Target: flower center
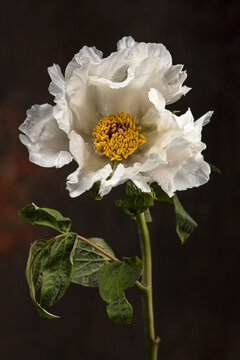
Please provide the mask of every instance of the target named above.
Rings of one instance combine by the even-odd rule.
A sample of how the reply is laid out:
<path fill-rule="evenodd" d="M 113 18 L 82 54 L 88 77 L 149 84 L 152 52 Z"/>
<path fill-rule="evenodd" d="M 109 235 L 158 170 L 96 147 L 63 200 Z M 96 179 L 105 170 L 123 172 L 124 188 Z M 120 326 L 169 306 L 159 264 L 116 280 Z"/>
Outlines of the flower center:
<path fill-rule="evenodd" d="M 102 117 L 99 121 L 94 130 L 92 134 L 95 139 L 94 144 L 94 148 L 98 151 L 100 155 L 104 155 L 108 156 L 111 160 L 115 160 L 120 161 L 124 158 L 125 159 L 134 152 L 137 148 L 145 143 L 146 139 L 143 134 L 140 134 L 141 126 L 136 127 L 135 122 L 136 116 L 131 116 L 127 113 L 121 113 L 111 114 L 107 116 Z"/>

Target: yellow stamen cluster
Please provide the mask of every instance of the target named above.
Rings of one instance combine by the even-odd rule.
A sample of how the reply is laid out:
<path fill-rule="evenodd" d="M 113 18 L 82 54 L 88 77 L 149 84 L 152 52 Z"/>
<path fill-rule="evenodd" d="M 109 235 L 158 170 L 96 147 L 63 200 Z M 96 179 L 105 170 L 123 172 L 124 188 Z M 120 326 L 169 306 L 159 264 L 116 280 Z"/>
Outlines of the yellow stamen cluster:
<path fill-rule="evenodd" d="M 94 144 L 94 148 L 98 151 L 100 155 L 104 155 L 109 157 L 111 161 L 115 160 L 120 161 L 124 158 L 125 159 L 134 152 L 137 148 L 145 143 L 146 139 L 143 134 L 140 134 L 141 127 L 135 125 L 136 116 L 131 116 L 129 113 L 121 113 L 111 114 L 100 119 L 94 130 L 92 134 L 95 139 Z"/>

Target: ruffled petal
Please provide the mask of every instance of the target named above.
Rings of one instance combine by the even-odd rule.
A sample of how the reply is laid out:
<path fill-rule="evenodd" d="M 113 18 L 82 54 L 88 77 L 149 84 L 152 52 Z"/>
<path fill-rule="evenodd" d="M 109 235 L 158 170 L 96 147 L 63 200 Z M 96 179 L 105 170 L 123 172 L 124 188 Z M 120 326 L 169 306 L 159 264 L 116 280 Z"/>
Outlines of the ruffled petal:
<path fill-rule="evenodd" d="M 162 68 L 168 68 L 172 63 L 172 58 L 169 52 L 163 44 L 151 43 L 146 43 L 140 42 L 142 43 L 136 43 L 136 45 L 131 48 L 131 59 L 137 67 L 139 65 L 145 60 L 150 59 L 154 62 L 156 60 L 161 69 Z M 146 65 L 149 66 L 148 62 L 145 62 Z"/>
<path fill-rule="evenodd" d="M 176 162 L 170 163 L 170 162 L 166 165 L 162 164 L 147 174 L 152 177 L 152 181 L 156 181 L 171 198 L 176 190 L 185 190 L 189 188 L 197 187 L 204 184 L 209 180 L 210 170 L 209 165 L 205 162 L 200 154 L 198 154 L 194 157 L 185 158 L 180 162 Z"/>
<path fill-rule="evenodd" d="M 86 191 L 92 188 L 93 184 L 97 181 L 105 180 L 111 173 L 112 169 L 110 164 L 108 164 L 103 167 L 97 168 L 93 167 L 89 168 L 87 166 L 83 168 L 79 168 L 73 173 L 68 176 L 67 181 L 67 189 L 69 190 L 71 198 L 72 197 L 76 197 L 80 195 Z"/>
<path fill-rule="evenodd" d="M 172 59 L 170 53 L 163 44 L 149 43 L 137 43 L 130 37 L 124 37 L 118 44 L 118 50 L 128 50 L 128 63 L 130 67 L 134 69 L 134 79 L 132 82 L 132 86 L 139 87 L 140 85 L 143 90 L 149 91 L 150 88 L 154 88 L 158 89 L 165 99 L 166 103 L 170 104 L 178 100 L 181 96 L 186 94 L 191 89 L 186 86 L 182 86 L 187 76 L 186 71 L 182 71 L 184 65 L 172 65 Z"/>
<path fill-rule="evenodd" d="M 174 65 L 176 66 L 171 66 L 166 73 L 165 73 L 162 81 L 163 81 L 162 89 L 163 89 L 165 99 L 167 104 L 171 104 L 179 100 L 182 96 L 187 94 L 191 89 L 190 87 L 184 86 L 183 87 L 183 83 L 187 77 L 187 75 L 186 71 L 182 71 L 183 65 Z"/>
<path fill-rule="evenodd" d="M 70 63 L 66 70 L 66 87 L 67 97 L 71 109 L 72 123 L 69 127 L 64 128 L 60 120 L 66 112 L 65 102 L 58 102 L 58 107 L 54 111 L 54 115 L 58 121 L 60 127 L 69 134 L 70 128 L 80 133 L 85 133 L 90 135 L 92 131 L 99 119 L 107 114 L 119 112 L 125 112 L 136 116 L 138 120 L 149 110 L 153 102 L 155 106 L 163 106 L 164 101 L 168 103 L 174 102 L 189 90 L 187 87 L 181 86 L 186 77 L 186 72 L 182 70 L 182 65 L 173 66 L 171 55 L 164 45 L 152 43 L 136 43 L 132 37 L 125 37 L 118 42 L 118 51 L 113 53 L 106 58 L 102 58 L 102 53 L 95 48 L 83 47 Z M 158 105 L 154 101 L 153 97 L 158 97 Z M 70 121 L 68 119 L 63 121 L 64 124 Z M 162 104 L 159 104 L 160 98 L 162 96 Z M 149 93 L 151 88 L 156 89 Z"/>
<path fill-rule="evenodd" d="M 72 158 L 71 154 L 69 152 L 68 139 L 65 133 L 61 130 L 59 128 L 56 121 L 53 116 L 53 109 L 51 105 L 47 104 L 35 105 L 27 111 L 27 117 L 23 124 L 18 128 L 26 135 L 20 134 L 20 141 L 28 148 L 30 161 L 44 167 L 61 167 L 71 162 Z"/>
<path fill-rule="evenodd" d="M 169 196 L 173 196 L 174 192 L 178 190 L 185 190 L 188 188 L 197 187 L 205 183 L 209 180 L 210 169 L 208 164 L 204 160 L 200 152 L 207 147 L 200 141 L 201 137 L 201 131 L 199 124 L 193 123 L 191 118 L 192 116 L 190 110 L 184 115 L 187 120 L 185 122 L 185 126 L 174 133 L 172 140 L 165 149 L 167 164 L 161 164 L 147 173 L 151 177 L 152 181 L 156 181 Z"/>
<path fill-rule="evenodd" d="M 147 183 L 147 179 L 140 173 L 139 174 L 138 164 L 135 163 L 133 167 L 125 167 L 120 163 L 117 167 L 112 176 L 109 180 L 103 180 L 101 181 L 100 190 L 99 192 L 101 196 L 103 196 L 107 194 L 111 191 L 112 188 L 124 183 L 125 182 L 130 179 L 131 179 L 134 183 L 136 179 L 137 184 L 136 185 L 140 187 L 143 191 L 148 192 L 152 191 Z"/>
<path fill-rule="evenodd" d="M 99 81 L 106 84 L 112 88 L 115 89 L 123 87 L 129 84 L 129 82 L 133 79 L 134 75 L 134 67 L 131 62 L 129 56 L 129 49 L 123 49 L 125 50 L 115 52 L 111 54 L 107 58 L 103 58 L 100 63 L 91 63 L 89 66 L 89 70 L 90 84 L 94 83 Z"/>
<path fill-rule="evenodd" d="M 210 168 L 208 164 L 208 163 L 203 160 L 203 156 L 199 154 L 197 154 L 197 156 L 193 159 L 187 159 L 183 164 L 181 168 L 179 169 L 175 175 L 174 179 L 174 183 L 173 190 L 174 192 L 178 190 L 186 190 L 186 189 L 200 186 L 208 182 L 210 173 Z"/>
<path fill-rule="evenodd" d="M 195 121 L 190 109 L 188 109 L 188 111 L 184 114 L 180 116 L 175 116 L 175 118 L 180 128 L 184 133 L 184 138 L 193 143 L 197 143 L 201 141 L 201 137 L 202 127 L 209 123 L 211 117 L 213 113 L 213 111 L 209 111 L 196 121 Z"/>
<path fill-rule="evenodd" d="M 75 55 L 75 59 L 79 65 L 84 65 L 82 64 L 87 63 L 92 62 L 90 63 L 96 64 L 100 63 L 102 58 L 103 54 L 100 50 L 96 49 L 96 47 L 91 47 L 85 46 Z"/>
<path fill-rule="evenodd" d="M 66 80 L 70 79 L 72 76 L 75 70 L 83 67 L 83 65 L 91 63 L 95 64 L 100 63 L 103 55 L 103 53 L 94 47 L 89 47 L 85 46 L 76 54 L 75 54 L 73 58 L 67 66 L 65 72 L 65 76 Z"/>
<path fill-rule="evenodd" d="M 177 116 L 165 109 L 157 111 L 157 105 L 155 109 L 151 109 L 142 120 L 143 128 L 147 130 L 147 140 L 145 153 L 155 152 L 166 156 L 166 162 L 159 165 L 147 172 L 152 181 L 156 181 L 169 196 L 173 196 L 175 191 L 199 186 L 207 182 L 209 178 L 210 170 L 209 165 L 205 162 L 201 153 L 206 147 L 201 141 L 201 136 L 202 126 L 209 122 L 212 112 L 208 112 L 198 120 L 194 122 L 194 118 L 189 108 L 185 115 Z M 158 99 L 152 96 L 153 102 L 158 104 Z"/>
<path fill-rule="evenodd" d="M 200 118 L 196 121 L 195 122 L 195 126 L 199 126 L 201 127 L 207 125 L 210 121 L 212 114 L 213 116 L 214 111 L 209 111 Z"/>
<path fill-rule="evenodd" d="M 134 39 L 130 36 L 126 36 L 122 38 L 122 39 L 118 41 L 117 46 L 117 50 L 120 51 L 130 48 L 130 49 L 137 44 Z"/>
<path fill-rule="evenodd" d="M 182 71 L 182 65 L 173 66 L 171 56 L 167 49 L 161 44 L 139 44 L 131 50 L 132 60 L 136 67 L 135 70 L 134 83 L 143 88 L 147 91 L 151 88 L 156 88 L 162 95 L 165 98 L 166 104 L 170 104 L 178 100 L 181 96 L 186 94 L 191 89 L 186 86 L 182 86 L 187 76 L 186 71 Z"/>
<path fill-rule="evenodd" d="M 159 163 L 163 163 L 166 161 L 157 154 L 152 153 L 151 155 L 147 156 L 138 154 L 137 156 L 133 156 L 131 159 L 126 161 L 125 164 L 120 163 L 116 168 L 113 173 L 110 179 L 101 181 L 100 194 L 103 196 L 110 192 L 112 188 L 117 186 L 125 182 L 130 179 L 144 192 L 151 192 L 148 182 L 150 178 L 147 173 L 149 171 L 156 167 Z"/>
<path fill-rule="evenodd" d="M 49 86 L 49 91 L 52 95 L 57 96 L 65 96 L 65 80 L 63 76 L 59 65 L 55 64 L 54 63 L 52 67 L 48 67 L 48 72 L 50 77 L 52 81 Z"/>
<path fill-rule="evenodd" d="M 186 73 L 181 70 L 183 66 L 171 66 L 171 56 L 162 44 L 147 44 L 141 43 L 117 53 L 114 53 L 100 63 L 89 68 L 89 84 L 95 87 L 98 95 L 98 103 L 97 107 L 100 114 L 107 114 L 119 112 L 127 112 L 140 118 L 145 114 L 152 105 L 149 96 L 150 89 L 154 88 L 166 103 L 171 103 L 178 100 L 181 96 L 187 93 L 190 89 L 182 85 L 186 77 Z"/>
<path fill-rule="evenodd" d="M 72 130 L 73 126 L 72 113 L 67 101 L 66 96 L 66 86 L 64 78 L 58 65 L 54 64 L 53 66 L 48 68 L 49 75 L 52 81 L 49 86 L 49 92 L 55 96 L 55 100 L 54 100 L 56 104 L 53 109 L 53 114 L 58 124 L 60 129 L 61 129 L 68 134 Z"/>

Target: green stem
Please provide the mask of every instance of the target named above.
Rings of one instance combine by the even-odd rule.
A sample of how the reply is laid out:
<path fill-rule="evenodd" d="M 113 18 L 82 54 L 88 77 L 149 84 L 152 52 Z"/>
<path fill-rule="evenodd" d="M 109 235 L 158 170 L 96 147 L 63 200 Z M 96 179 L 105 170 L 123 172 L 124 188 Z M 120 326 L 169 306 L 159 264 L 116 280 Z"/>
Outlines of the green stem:
<path fill-rule="evenodd" d="M 145 344 L 145 360 L 157 360 L 157 355 L 158 347 L 160 339 L 155 336 L 154 323 L 153 307 L 152 292 L 152 272 L 151 253 L 151 249 L 149 233 L 146 221 L 144 211 L 136 216 L 136 220 L 137 224 L 141 248 L 143 265 L 142 284 L 144 287 L 140 289 L 142 294 L 142 299 L 144 322 Z"/>

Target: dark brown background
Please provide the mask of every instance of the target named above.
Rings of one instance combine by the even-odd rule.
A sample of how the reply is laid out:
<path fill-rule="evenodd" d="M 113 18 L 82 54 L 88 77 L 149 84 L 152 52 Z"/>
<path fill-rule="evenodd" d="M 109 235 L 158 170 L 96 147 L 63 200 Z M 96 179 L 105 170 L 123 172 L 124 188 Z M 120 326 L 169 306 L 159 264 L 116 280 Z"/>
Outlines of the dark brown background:
<path fill-rule="evenodd" d="M 28 0 L 14 1 L 8 0 L 1 5 L 0 26 L 1 67 L 0 106 L 1 125 L 0 138 L 1 173 L 0 178 L 1 229 L 0 236 L 0 274 L 1 278 L 0 313 L 0 356 L 1 360 L 30 359 L 43 360 L 143 359 L 143 336 L 141 304 L 137 290 L 128 291 L 127 296 L 134 305 L 134 315 L 132 326 L 117 326 L 107 319 L 105 305 L 99 297 L 97 289 L 90 289 L 72 285 L 65 296 L 51 311 L 63 316 L 61 320 L 49 321 L 38 316 L 30 300 L 24 274 L 26 260 L 30 242 L 38 238 L 49 238 L 54 232 L 25 224 L 17 218 L 16 210 L 33 201 L 39 205 L 56 208 L 73 219 L 73 229 L 85 236 L 102 236 L 108 241 L 119 257 L 140 255 L 135 223 L 114 206 L 114 202 L 124 191 L 123 187 L 114 190 L 100 202 L 94 201 L 88 192 L 77 199 L 70 199 L 65 188 L 65 178 L 77 165 L 70 165 L 62 169 L 44 169 L 29 163 L 26 148 L 19 143 L 17 128 L 24 119 L 26 109 L 36 103 L 53 102 L 48 92 L 49 79 L 46 68 L 56 62 L 63 68 L 83 45 L 94 45 L 108 55 L 115 50 L 117 41 L 124 35 L 131 35 L 138 41 L 163 42 L 172 54 L 174 64 L 183 63 L 188 72 L 186 84 L 192 88 L 191 92 L 174 107 L 184 111 L 190 106 L 196 118 L 210 110 L 215 111 L 212 121 L 203 131 L 203 138 L 208 147 L 204 154 L 207 160 L 216 164 L 222 169 L 222 176 L 213 174 L 207 186 L 180 193 L 182 203 L 199 224 L 199 228 L 183 247 L 175 234 L 173 210 L 166 204 L 157 204 L 152 211 L 154 221 L 150 226 L 152 238 L 154 280 L 154 299 L 157 333 L 162 339 L 159 351 L 159 360 L 240 360 L 239 286 L 239 142 L 240 125 L 239 118 L 239 30 L 240 10 L 239 1 L 186 1 L 180 0 L 158 1 L 72 1 L 56 0 L 36 2 Z"/>

